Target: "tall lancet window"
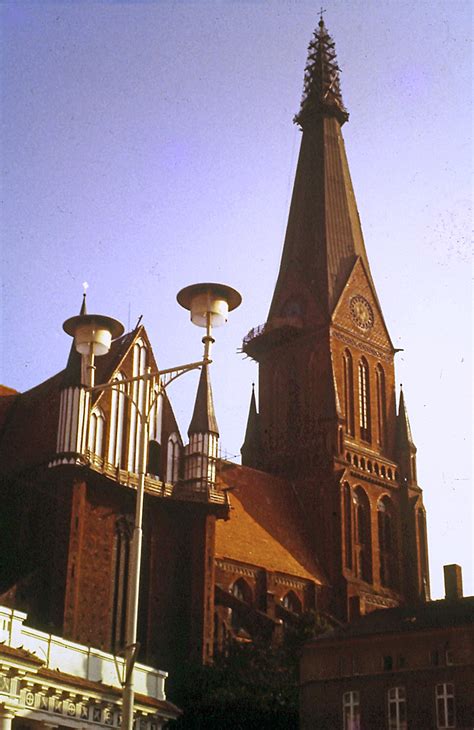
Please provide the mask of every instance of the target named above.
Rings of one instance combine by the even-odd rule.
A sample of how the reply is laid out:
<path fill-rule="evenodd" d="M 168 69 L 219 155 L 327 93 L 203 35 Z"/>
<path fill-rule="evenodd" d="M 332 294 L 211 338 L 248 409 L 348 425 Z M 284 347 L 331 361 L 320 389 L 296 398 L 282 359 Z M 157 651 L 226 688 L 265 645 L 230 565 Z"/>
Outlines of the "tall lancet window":
<path fill-rule="evenodd" d="M 352 570 L 353 566 L 353 549 L 352 526 L 352 499 L 351 488 L 349 484 L 345 483 L 343 487 L 343 503 L 344 525 L 344 540 L 345 564 L 347 569 Z"/>
<path fill-rule="evenodd" d="M 356 576 L 368 582 L 372 582 L 372 546 L 371 533 L 370 504 L 366 493 L 361 487 L 357 487 L 354 494 L 354 534 L 355 538 Z"/>
<path fill-rule="evenodd" d="M 123 648 L 125 643 L 126 613 L 126 607 L 127 589 L 129 577 L 129 569 L 130 547 L 132 532 L 132 527 L 131 522 L 127 517 L 123 516 L 117 520 L 114 538 L 114 564 L 112 574 L 113 583 L 112 628 L 112 645 L 115 652 Z"/>
<path fill-rule="evenodd" d="M 169 436 L 167 448 L 167 466 L 166 481 L 173 484 L 178 481 L 179 477 L 180 455 L 180 446 L 179 439 L 176 433 L 173 433 Z"/>
<path fill-rule="evenodd" d="M 89 429 L 88 446 L 91 453 L 99 457 L 103 457 L 104 447 L 105 418 L 102 409 L 96 406 L 91 412 Z"/>
<path fill-rule="evenodd" d="M 123 373 L 118 373 L 114 379 L 116 386 L 112 389 L 111 396 L 108 454 L 107 458 L 108 462 L 115 466 L 123 467 L 124 463 L 124 459 L 126 435 L 127 400 L 125 395 L 126 385 L 122 382 L 124 378 Z"/>
<path fill-rule="evenodd" d="M 376 379 L 377 401 L 378 434 L 378 440 L 380 445 L 382 446 L 386 445 L 386 427 L 387 423 L 386 410 L 386 391 L 385 374 L 382 367 L 379 363 L 376 368 Z"/>
<path fill-rule="evenodd" d="M 343 355 L 344 392 L 344 410 L 346 421 L 346 430 L 349 435 L 354 436 L 354 393 L 353 370 L 353 361 L 350 351 L 346 349 Z"/>
<path fill-rule="evenodd" d="M 130 415 L 128 461 L 128 470 L 132 472 L 137 472 L 139 467 L 139 447 L 141 428 L 140 420 L 138 416 L 138 408 L 142 413 L 144 408 L 145 386 L 144 380 L 140 380 L 132 383 L 132 397 L 137 406 L 132 402 L 130 409 Z M 133 377 L 144 374 L 146 370 L 147 358 L 147 353 L 146 346 L 140 338 L 135 344 L 133 350 Z"/>
<path fill-rule="evenodd" d="M 377 507 L 378 523 L 379 557 L 380 561 L 380 582 L 382 586 L 389 587 L 394 587 L 395 583 L 395 564 L 394 537 L 393 506 L 391 500 L 386 496 L 379 500 Z"/>
<path fill-rule="evenodd" d="M 358 370 L 359 398 L 359 417 L 360 435 L 361 439 L 367 441 L 371 440 L 370 402 L 369 368 L 367 361 L 363 357 L 359 363 Z"/>

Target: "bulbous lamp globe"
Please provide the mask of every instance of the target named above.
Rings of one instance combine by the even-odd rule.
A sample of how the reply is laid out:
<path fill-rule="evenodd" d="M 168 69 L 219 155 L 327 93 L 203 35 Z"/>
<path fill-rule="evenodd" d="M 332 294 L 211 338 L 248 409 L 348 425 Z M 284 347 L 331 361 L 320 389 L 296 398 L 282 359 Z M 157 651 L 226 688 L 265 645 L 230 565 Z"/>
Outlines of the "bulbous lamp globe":
<path fill-rule="evenodd" d="M 219 327 L 227 321 L 228 313 L 239 306 L 242 300 L 241 295 L 233 288 L 224 284 L 214 283 L 201 283 L 188 286 L 179 291 L 177 295 L 177 301 L 181 306 L 190 311 L 191 322 L 200 327 Z"/>
<path fill-rule="evenodd" d="M 112 340 L 122 335 L 124 331 L 124 327 L 121 322 L 108 316 L 92 314 L 76 315 L 68 319 L 63 323 L 63 328 L 66 333 L 73 337 L 76 349 L 81 355 L 93 355 L 98 356 L 105 355 L 110 349 Z"/>

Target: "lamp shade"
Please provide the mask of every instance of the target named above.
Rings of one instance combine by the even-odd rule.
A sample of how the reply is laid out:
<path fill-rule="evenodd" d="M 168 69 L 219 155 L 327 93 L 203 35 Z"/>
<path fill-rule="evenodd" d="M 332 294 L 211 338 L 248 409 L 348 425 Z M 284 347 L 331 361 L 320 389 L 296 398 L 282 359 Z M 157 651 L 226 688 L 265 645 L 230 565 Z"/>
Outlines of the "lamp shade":
<path fill-rule="evenodd" d="M 207 327 L 209 316 L 209 323 L 211 327 L 217 327 L 222 325 L 227 321 L 228 313 L 239 306 L 242 300 L 241 295 L 233 288 L 223 284 L 213 283 L 203 283 L 188 286 L 181 290 L 176 297 L 179 304 L 190 311 L 190 317 L 192 322 L 196 325 L 202 327 Z"/>
<path fill-rule="evenodd" d="M 124 327 L 121 322 L 105 315 L 86 314 L 72 317 L 65 321 L 63 325 L 64 331 L 73 337 L 76 349 L 80 354 L 85 355 L 92 354 L 97 356 L 104 355 L 110 350 L 112 340 L 122 335 L 124 331 Z"/>

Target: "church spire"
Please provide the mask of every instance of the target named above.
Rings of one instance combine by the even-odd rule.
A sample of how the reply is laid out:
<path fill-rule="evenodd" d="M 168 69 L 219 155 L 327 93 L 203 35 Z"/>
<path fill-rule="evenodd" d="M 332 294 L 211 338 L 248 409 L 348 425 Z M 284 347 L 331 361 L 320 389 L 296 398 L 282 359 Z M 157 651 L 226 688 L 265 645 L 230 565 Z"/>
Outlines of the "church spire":
<path fill-rule="evenodd" d="M 304 88 L 300 111 L 295 117 L 294 121 L 302 127 L 316 114 L 324 113 L 334 115 L 339 121 L 341 125 L 348 120 L 349 115 L 344 105 L 341 94 L 339 73 L 340 69 L 337 63 L 335 44 L 327 31 L 321 12 L 321 16 L 318 26 L 308 47 L 308 58 L 304 78 Z"/>
<path fill-rule="evenodd" d="M 261 446 L 259 416 L 257 410 L 254 384 L 252 382 L 252 391 L 246 430 L 245 435 L 244 442 L 241 448 L 242 462 L 243 466 L 249 466 L 253 468 L 258 468 L 261 460 Z"/>
<path fill-rule="evenodd" d="M 288 318 L 288 306 L 303 313 L 301 319 L 310 327 L 318 326 L 330 319 L 357 260 L 361 261 L 375 298 L 377 297 L 372 280 L 340 125 L 349 119 L 340 94 L 339 73 L 333 42 L 321 20 L 309 48 L 302 105 L 296 120 L 303 132 L 280 269 L 267 323 L 272 328 L 281 326 Z"/>

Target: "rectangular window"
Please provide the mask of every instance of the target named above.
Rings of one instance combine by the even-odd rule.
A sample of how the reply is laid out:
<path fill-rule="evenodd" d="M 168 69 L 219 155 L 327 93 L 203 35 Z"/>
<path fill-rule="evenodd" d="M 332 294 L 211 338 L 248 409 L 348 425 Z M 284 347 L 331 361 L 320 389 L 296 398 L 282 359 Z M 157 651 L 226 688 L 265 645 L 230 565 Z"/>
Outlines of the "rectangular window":
<path fill-rule="evenodd" d="M 389 689 L 388 693 L 388 726 L 389 730 L 407 730 L 406 698 L 405 689 L 404 687 L 397 687 Z"/>
<path fill-rule="evenodd" d="M 343 730 L 360 730 L 360 716 L 359 691 L 350 691 L 343 694 Z"/>
<path fill-rule="evenodd" d="M 454 685 L 450 683 L 444 683 L 436 686 L 436 701 L 437 723 L 437 728 L 442 729 L 455 727 L 455 708 Z"/>
<path fill-rule="evenodd" d="M 393 657 L 389 655 L 383 657 L 383 667 L 384 671 L 392 671 L 393 669 Z"/>

